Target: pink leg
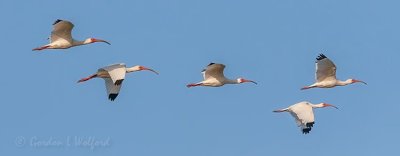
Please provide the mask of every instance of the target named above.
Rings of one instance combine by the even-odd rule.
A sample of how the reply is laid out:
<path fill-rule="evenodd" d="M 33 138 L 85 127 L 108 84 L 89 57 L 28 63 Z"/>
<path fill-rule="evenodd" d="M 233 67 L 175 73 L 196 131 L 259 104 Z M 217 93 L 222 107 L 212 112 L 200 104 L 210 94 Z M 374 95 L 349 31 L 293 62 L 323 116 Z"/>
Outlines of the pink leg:
<path fill-rule="evenodd" d="M 50 47 L 51 46 L 43 46 L 41 47 L 40 47 L 32 49 L 34 51 L 46 49 Z"/>
<path fill-rule="evenodd" d="M 97 77 L 97 74 L 94 74 L 88 77 L 84 78 L 83 78 L 76 83 L 79 83 L 84 82 L 93 78 Z"/>
<path fill-rule="evenodd" d="M 300 89 L 303 90 L 314 88 L 315 87 L 306 86 Z"/>
<path fill-rule="evenodd" d="M 195 84 L 191 83 L 193 84 L 188 84 L 187 87 L 189 88 L 198 86 L 203 85 L 201 83 Z"/>

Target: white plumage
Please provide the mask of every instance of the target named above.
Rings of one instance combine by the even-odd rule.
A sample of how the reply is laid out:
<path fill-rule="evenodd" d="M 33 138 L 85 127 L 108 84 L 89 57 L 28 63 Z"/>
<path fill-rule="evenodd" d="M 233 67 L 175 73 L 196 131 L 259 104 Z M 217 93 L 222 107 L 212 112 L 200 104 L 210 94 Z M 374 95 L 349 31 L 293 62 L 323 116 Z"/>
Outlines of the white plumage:
<path fill-rule="evenodd" d="M 98 72 L 100 72 L 107 71 L 110 76 L 112 84 L 119 85 L 124 80 L 126 73 L 126 65 L 122 63 L 120 64 L 115 64 L 104 67 L 99 69 Z"/>
<path fill-rule="evenodd" d="M 116 100 L 115 99 L 118 95 L 121 88 L 122 84 L 119 85 L 115 85 L 111 78 L 102 78 L 105 80 L 105 84 L 107 92 L 108 98 L 112 101 Z M 122 81 L 120 82 L 122 83 Z"/>
<path fill-rule="evenodd" d="M 312 104 L 306 101 L 304 101 L 295 104 L 287 108 L 273 111 L 274 112 L 289 112 L 295 119 L 297 126 L 301 128 L 302 132 L 305 134 L 309 133 L 315 122 L 314 118 L 313 109 L 313 108 L 317 108 L 328 107 L 328 106 L 336 108 L 338 107 L 328 104 L 324 103 L 316 104 Z"/>
<path fill-rule="evenodd" d="M 344 86 L 350 84 L 359 82 L 362 83 L 366 84 L 366 83 L 360 80 L 353 79 L 349 79 L 345 81 L 341 81 L 336 79 L 336 67 L 334 63 L 328 58 L 323 54 L 320 54 L 316 59 L 316 72 L 315 76 L 316 82 L 312 85 L 301 88 L 303 90 L 317 87 L 318 88 L 331 88 L 337 86 Z"/>
<path fill-rule="evenodd" d="M 34 50 L 55 49 L 66 49 L 75 46 L 84 45 L 96 42 L 103 42 L 109 44 L 111 44 L 110 43 L 104 40 L 92 38 L 89 38 L 83 41 L 78 41 L 74 39 L 73 38 L 71 32 L 72 34 L 72 30 L 75 26 L 69 21 L 57 19 L 54 23 L 53 25 L 53 29 L 50 36 L 50 43 L 46 45 L 36 48 L 32 49 Z"/>
<path fill-rule="evenodd" d="M 53 43 L 57 41 L 59 42 L 63 42 L 72 43 L 73 41 L 72 35 L 71 33 L 74 26 L 70 21 L 61 20 L 57 20 L 53 25 L 53 30 L 51 33 L 50 39 L 50 43 Z"/>
<path fill-rule="evenodd" d="M 196 83 L 188 84 L 187 87 L 203 86 L 218 87 L 222 86 L 226 84 L 238 84 L 246 82 L 251 82 L 255 84 L 257 84 L 257 83 L 251 80 L 243 79 L 245 78 L 240 78 L 233 80 L 229 79 L 224 76 L 224 71 L 225 65 L 221 64 L 214 63 L 210 63 L 202 72 L 204 80 L 198 83 Z"/>
<path fill-rule="evenodd" d="M 148 70 L 157 74 L 159 73 L 151 69 L 143 66 L 139 66 L 139 65 L 128 68 L 127 68 L 125 64 L 121 63 L 119 64 L 115 64 L 111 65 L 98 69 L 98 71 L 94 74 L 88 77 L 82 79 L 78 81 L 78 83 L 83 82 L 89 80 L 93 78 L 104 78 L 108 96 L 108 98 L 112 101 L 116 100 L 115 99 L 118 95 L 122 85 L 122 83 L 125 78 L 126 73 L 134 72 L 144 70 Z"/>

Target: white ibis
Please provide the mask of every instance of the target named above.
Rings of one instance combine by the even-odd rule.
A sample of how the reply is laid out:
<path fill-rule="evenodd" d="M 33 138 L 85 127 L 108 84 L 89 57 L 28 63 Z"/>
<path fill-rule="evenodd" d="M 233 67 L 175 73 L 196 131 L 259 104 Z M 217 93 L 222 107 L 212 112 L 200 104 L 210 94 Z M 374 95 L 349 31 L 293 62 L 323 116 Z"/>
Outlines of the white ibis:
<path fill-rule="evenodd" d="M 32 49 L 35 51 L 35 50 L 54 49 L 65 49 L 76 46 L 89 44 L 97 42 L 102 42 L 106 43 L 110 45 L 110 43 L 104 40 L 92 38 L 89 38 L 83 41 L 78 41 L 72 38 L 71 32 L 74 26 L 70 21 L 63 20 L 57 19 L 53 24 L 53 30 L 49 39 L 50 39 L 50 43 L 46 45 L 36 48 Z"/>
<path fill-rule="evenodd" d="M 109 100 L 114 101 L 116 97 L 117 97 L 126 73 L 134 72 L 144 70 L 148 70 L 157 74 L 159 73 L 153 70 L 154 69 L 147 68 L 143 66 L 139 66 L 139 65 L 128 68 L 127 69 L 126 65 L 121 63 L 122 64 L 115 64 L 111 65 L 98 69 L 98 71 L 94 74 L 82 79 L 78 81 L 78 83 L 83 82 L 89 80 L 93 78 L 103 78 L 105 81 L 107 91 Z"/>
<path fill-rule="evenodd" d="M 300 127 L 303 133 L 304 134 L 308 134 L 315 123 L 314 120 L 313 108 L 321 108 L 330 106 L 335 108 L 338 109 L 336 106 L 324 103 L 316 104 L 312 104 L 306 101 L 302 101 L 304 102 L 297 103 L 287 108 L 278 110 L 274 110 L 273 112 L 288 112 L 294 117 L 298 127 Z"/>
<path fill-rule="evenodd" d="M 360 80 L 352 79 L 348 79 L 345 81 L 341 81 L 336 79 L 336 67 L 334 63 L 328 58 L 323 54 L 320 54 L 316 59 L 316 82 L 312 85 L 301 88 L 301 90 L 303 90 L 317 87 L 318 88 L 331 88 L 337 86 L 344 86 L 350 84 L 359 82 L 362 83 L 366 84 L 366 83 Z"/>
<path fill-rule="evenodd" d="M 242 78 L 239 78 L 234 80 L 228 79 L 224 76 L 223 72 L 225 67 L 226 66 L 222 64 L 210 63 L 202 72 L 204 80 L 198 83 L 196 83 L 188 84 L 187 87 L 203 86 L 218 87 L 222 86 L 226 84 L 238 84 L 246 82 L 251 82 L 255 84 L 257 84 L 256 82 Z"/>

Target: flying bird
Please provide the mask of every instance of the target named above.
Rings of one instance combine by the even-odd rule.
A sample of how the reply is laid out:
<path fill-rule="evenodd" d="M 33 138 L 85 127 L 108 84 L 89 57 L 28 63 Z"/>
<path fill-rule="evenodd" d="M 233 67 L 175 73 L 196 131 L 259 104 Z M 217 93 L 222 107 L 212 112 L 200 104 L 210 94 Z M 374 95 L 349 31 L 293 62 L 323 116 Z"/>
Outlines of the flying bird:
<path fill-rule="evenodd" d="M 119 64 L 115 64 L 104 67 L 99 69 L 96 73 L 85 78 L 79 79 L 78 83 L 87 81 L 93 78 L 103 78 L 105 81 L 107 91 L 109 100 L 114 101 L 115 99 L 118 95 L 123 81 L 126 73 L 135 72 L 137 71 L 148 70 L 158 74 L 158 72 L 157 72 L 152 69 L 142 66 L 139 65 L 128 68 L 127 68 L 125 64 L 121 63 Z"/>
<path fill-rule="evenodd" d="M 359 82 L 364 84 L 368 84 L 363 81 L 354 79 L 348 79 L 345 81 L 337 80 L 336 77 L 336 67 L 334 63 L 328 58 L 323 54 L 320 54 L 316 59 L 316 82 L 310 86 L 306 86 L 300 89 L 303 90 L 313 88 L 331 88 L 337 86 L 344 86 L 350 84 Z"/>
<path fill-rule="evenodd" d="M 106 43 L 110 45 L 110 43 L 104 40 L 92 38 L 89 38 L 83 41 L 79 41 L 72 38 L 71 32 L 74 26 L 70 21 L 63 20 L 57 19 L 53 24 L 53 29 L 51 33 L 50 39 L 50 43 L 46 45 L 39 47 L 33 49 L 33 51 L 37 50 L 52 49 L 65 49 L 76 46 L 89 44 L 97 42 L 102 42 Z"/>
<path fill-rule="evenodd" d="M 303 134 L 308 134 L 313 126 L 315 122 L 314 118 L 313 109 L 314 108 L 333 107 L 337 109 L 338 109 L 336 106 L 324 103 L 316 104 L 311 104 L 310 102 L 304 101 L 295 104 L 284 109 L 275 110 L 272 112 L 288 112 L 294 117 L 297 124 L 297 126 L 301 128 Z"/>
<path fill-rule="evenodd" d="M 224 76 L 223 72 L 226 65 L 214 63 L 210 63 L 202 72 L 204 80 L 198 83 L 196 83 L 188 84 L 187 87 L 203 86 L 218 87 L 222 86 L 226 84 L 238 84 L 247 82 L 251 82 L 255 84 L 257 84 L 257 83 L 251 80 L 248 80 L 243 78 L 239 78 L 234 80 L 228 79 Z"/>

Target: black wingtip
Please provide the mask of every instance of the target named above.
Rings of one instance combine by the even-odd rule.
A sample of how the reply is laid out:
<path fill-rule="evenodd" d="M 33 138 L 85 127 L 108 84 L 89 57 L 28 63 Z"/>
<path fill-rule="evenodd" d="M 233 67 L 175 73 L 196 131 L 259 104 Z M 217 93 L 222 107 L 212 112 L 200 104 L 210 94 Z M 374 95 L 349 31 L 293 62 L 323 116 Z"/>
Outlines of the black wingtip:
<path fill-rule="evenodd" d="M 308 122 L 310 123 L 306 123 L 306 127 L 313 127 L 313 126 L 315 122 Z"/>
<path fill-rule="evenodd" d="M 64 20 L 58 19 L 52 24 L 54 25 Z"/>
<path fill-rule="evenodd" d="M 121 80 L 118 80 L 113 84 L 117 86 L 121 85 L 124 79 L 119 79 Z"/>
<path fill-rule="evenodd" d="M 321 52 L 321 54 L 317 56 L 316 60 L 318 60 L 318 61 L 323 59 L 328 58 L 323 54 Z"/>
<path fill-rule="evenodd" d="M 311 127 L 306 128 L 302 129 L 303 134 L 307 134 L 311 131 Z"/>
<path fill-rule="evenodd" d="M 212 62 L 207 66 L 210 66 L 214 64 L 216 64 Z"/>
<path fill-rule="evenodd" d="M 114 101 L 118 95 L 119 94 L 109 94 L 109 100 Z"/>

